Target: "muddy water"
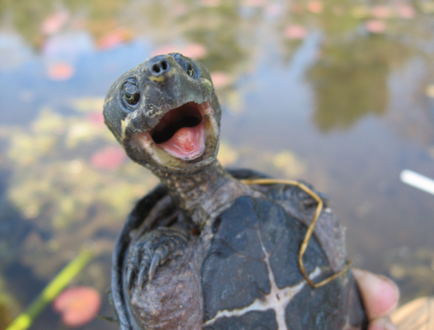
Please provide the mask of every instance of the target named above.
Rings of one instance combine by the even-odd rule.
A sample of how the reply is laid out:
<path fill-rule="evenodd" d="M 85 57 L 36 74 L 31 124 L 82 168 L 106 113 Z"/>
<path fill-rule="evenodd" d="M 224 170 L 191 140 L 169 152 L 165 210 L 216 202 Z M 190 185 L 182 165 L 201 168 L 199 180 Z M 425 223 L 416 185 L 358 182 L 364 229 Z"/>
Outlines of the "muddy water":
<path fill-rule="evenodd" d="M 414 297 L 434 294 L 434 196 L 402 183 L 399 178 L 402 170 L 409 169 L 434 179 L 434 2 L 370 4 L 311 1 L 307 2 L 225 1 L 122 2 L 112 1 L 60 5 L 56 2 L 6 2 L 1 6 L 0 43 L 0 271 L 0 319 L 11 319 L 29 303 L 50 279 L 85 245 L 93 244 L 99 255 L 73 283 L 98 288 L 106 302 L 105 291 L 109 284 L 110 255 L 115 238 L 132 203 L 158 183 L 150 173 L 127 160 L 102 123 L 101 108 L 103 98 L 109 86 L 120 74 L 154 54 L 178 51 L 201 60 L 210 68 L 223 108 L 221 160 L 226 166 L 254 168 L 280 178 L 304 179 L 330 196 L 333 208 L 347 228 L 347 244 L 350 257 L 356 265 L 391 276 L 401 285 L 404 302 Z M 60 317 L 48 307 L 31 329 L 64 329 Z M 95 320 L 81 329 L 117 328 L 101 320 Z M 101 314 L 111 315 L 110 306 L 105 302 Z"/>

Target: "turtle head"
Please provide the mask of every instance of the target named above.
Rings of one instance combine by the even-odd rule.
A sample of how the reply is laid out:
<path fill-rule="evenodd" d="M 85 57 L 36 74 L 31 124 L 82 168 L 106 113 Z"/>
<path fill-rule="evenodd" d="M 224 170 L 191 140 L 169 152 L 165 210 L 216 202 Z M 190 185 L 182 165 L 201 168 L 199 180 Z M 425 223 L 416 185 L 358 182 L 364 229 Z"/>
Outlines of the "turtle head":
<path fill-rule="evenodd" d="M 122 145 L 132 160 L 147 167 L 157 174 L 162 173 L 170 173 L 191 174 L 197 172 L 215 161 L 219 143 L 219 131 L 221 111 L 208 70 L 203 64 L 178 53 L 173 53 L 166 55 L 160 55 L 150 58 L 143 63 L 127 72 L 114 82 L 107 94 L 104 104 L 104 114 L 105 122 L 116 138 Z"/>

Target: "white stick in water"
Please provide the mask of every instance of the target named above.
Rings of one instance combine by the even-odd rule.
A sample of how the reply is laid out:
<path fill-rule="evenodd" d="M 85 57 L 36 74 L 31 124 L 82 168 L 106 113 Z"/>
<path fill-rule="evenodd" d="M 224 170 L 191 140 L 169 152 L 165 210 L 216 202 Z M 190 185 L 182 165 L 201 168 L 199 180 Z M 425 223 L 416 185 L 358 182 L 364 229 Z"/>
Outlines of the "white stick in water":
<path fill-rule="evenodd" d="M 434 195 L 434 180 L 417 173 L 410 170 L 403 170 L 400 175 L 400 177 L 401 181 L 416 188 L 420 189 L 426 192 L 430 193 Z"/>

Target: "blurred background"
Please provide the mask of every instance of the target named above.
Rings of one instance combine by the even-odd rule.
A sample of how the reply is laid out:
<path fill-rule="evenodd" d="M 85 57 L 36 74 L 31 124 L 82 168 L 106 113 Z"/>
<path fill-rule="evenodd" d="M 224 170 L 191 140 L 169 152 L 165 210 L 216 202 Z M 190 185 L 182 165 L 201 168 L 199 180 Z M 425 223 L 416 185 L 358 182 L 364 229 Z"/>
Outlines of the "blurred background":
<path fill-rule="evenodd" d="M 416 297 L 434 295 L 434 196 L 400 182 L 400 172 L 407 168 L 434 179 L 434 0 L 351 1 L 333 0 L 324 1 L 206 0 L 197 1 L 167 0 L 62 0 L 0 0 L 0 329 L 4 329 L 84 246 L 92 246 L 97 255 L 70 285 L 96 288 L 103 302 L 98 315 L 113 316 L 107 293 L 110 280 L 111 254 L 116 237 L 133 203 L 159 183 L 153 174 L 128 160 L 102 121 L 102 104 L 106 91 L 118 76 L 151 56 L 175 51 L 200 60 L 209 67 L 223 110 L 220 159 L 224 166 L 253 168 L 279 178 L 306 180 L 333 199 L 332 207 L 346 227 L 349 257 L 357 266 L 392 277 L 401 286 L 402 304 Z M 29 329 L 68 329 L 68 324 L 50 305 Z M 117 329 L 117 325 L 101 319 L 95 319 L 77 329 Z"/>

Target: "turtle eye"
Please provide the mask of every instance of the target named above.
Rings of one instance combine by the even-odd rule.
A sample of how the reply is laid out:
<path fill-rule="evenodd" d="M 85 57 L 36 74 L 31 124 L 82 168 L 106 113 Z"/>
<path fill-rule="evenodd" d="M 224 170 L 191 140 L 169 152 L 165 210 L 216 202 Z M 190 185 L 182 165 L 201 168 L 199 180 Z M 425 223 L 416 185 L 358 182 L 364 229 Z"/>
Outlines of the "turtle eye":
<path fill-rule="evenodd" d="M 190 61 L 189 59 L 178 53 L 172 53 L 168 55 L 171 55 L 182 68 L 188 75 L 190 77 L 195 79 L 200 78 L 201 72 L 200 70 L 195 63 Z"/>
<path fill-rule="evenodd" d="M 187 66 L 186 71 L 189 76 L 192 77 L 194 76 L 194 69 L 190 62 L 187 62 Z"/>
<path fill-rule="evenodd" d="M 134 105 L 138 103 L 140 99 L 140 95 L 139 90 L 136 84 L 130 81 L 126 81 L 123 87 L 123 96 L 126 102 L 131 105 Z"/>

